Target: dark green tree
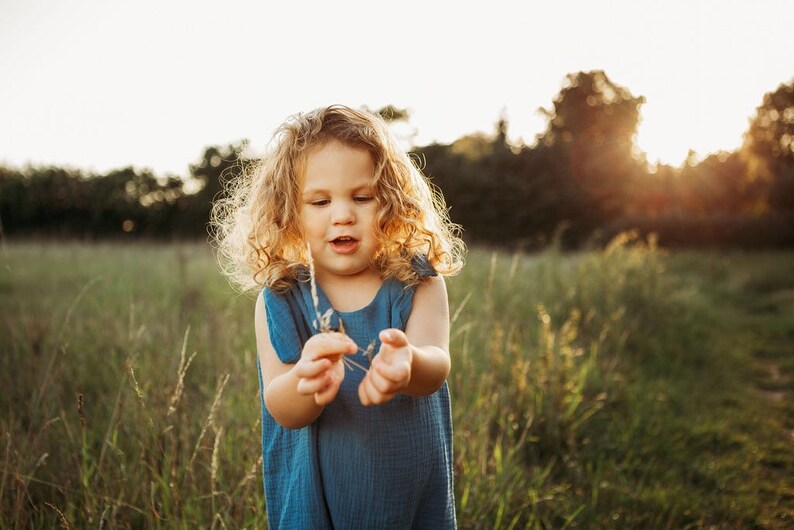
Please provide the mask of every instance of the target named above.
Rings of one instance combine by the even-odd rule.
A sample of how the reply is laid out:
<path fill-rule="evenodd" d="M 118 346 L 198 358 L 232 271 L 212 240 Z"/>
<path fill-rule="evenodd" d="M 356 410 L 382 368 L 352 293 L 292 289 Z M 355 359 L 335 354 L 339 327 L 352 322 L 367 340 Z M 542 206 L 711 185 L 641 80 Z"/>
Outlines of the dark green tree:
<path fill-rule="evenodd" d="M 570 220 L 574 229 L 586 232 L 623 214 L 630 187 L 638 176 L 645 173 L 642 161 L 636 156 L 634 142 L 641 106 L 645 100 L 642 96 L 635 97 L 626 89 L 611 81 L 602 70 L 568 74 L 563 88 L 554 100 L 552 109 L 541 109 L 548 119 L 547 129 L 538 139 L 539 145 L 552 149 L 563 163 L 556 171 L 563 187 L 572 186 L 578 188 L 577 192 L 570 191 L 564 194 L 570 199 L 579 197 L 583 203 L 567 206 L 581 214 Z"/>
<path fill-rule="evenodd" d="M 188 235 L 206 235 L 212 204 L 223 192 L 225 181 L 239 176 L 246 166 L 251 161 L 244 158 L 243 153 L 247 146 L 247 140 L 223 146 L 211 146 L 206 148 L 198 162 L 190 165 L 191 187 L 198 188 L 196 192 L 183 197 L 178 206 L 181 211 L 180 217 L 175 229 L 178 233 Z"/>
<path fill-rule="evenodd" d="M 390 104 L 389 104 L 376 111 L 386 122 L 397 122 L 399 121 L 408 122 L 410 118 L 410 111 L 405 108 L 399 108 Z"/>
<path fill-rule="evenodd" d="M 768 204 L 772 209 L 780 211 L 794 211 L 794 78 L 786 84 L 781 84 L 775 91 L 765 94 L 761 105 L 757 107 L 755 116 L 751 120 L 750 126 L 744 137 L 743 152 L 748 160 L 751 178 L 765 183 L 767 190 L 766 195 Z"/>

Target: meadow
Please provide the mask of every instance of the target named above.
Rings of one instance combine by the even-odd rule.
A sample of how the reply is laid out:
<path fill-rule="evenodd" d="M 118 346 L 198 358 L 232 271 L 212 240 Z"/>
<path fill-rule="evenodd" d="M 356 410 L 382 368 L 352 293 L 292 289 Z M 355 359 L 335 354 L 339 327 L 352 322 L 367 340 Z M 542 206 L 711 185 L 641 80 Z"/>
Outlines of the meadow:
<path fill-rule="evenodd" d="M 464 271 L 448 281 L 452 319 L 452 371 L 449 380 L 453 403 L 457 513 L 459 528 L 787 528 L 794 524 L 794 259 L 794 252 L 668 252 L 623 234 L 604 249 L 566 254 L 554 248 L 533 255 L 471 248 Z M 266 524 L 261 475 L 260 406 L 253 329 L 253 297 L 234 293 L 220 274 L 207 244 L 12 242 L 0 246 L 0 528 L 264 528 Z"/>

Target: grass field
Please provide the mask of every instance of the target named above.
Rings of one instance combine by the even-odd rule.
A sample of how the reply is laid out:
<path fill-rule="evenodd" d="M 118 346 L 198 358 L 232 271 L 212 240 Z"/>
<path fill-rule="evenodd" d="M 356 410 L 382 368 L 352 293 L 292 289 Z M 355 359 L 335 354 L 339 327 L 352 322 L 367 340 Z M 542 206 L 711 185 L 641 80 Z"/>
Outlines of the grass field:
<path fill-rule="evenodd" d="M 457 514 L 460 528 L 790 528 L 794 523 L 794 262 L 794 253 L 667 253 L 625 238 L 598 252 L 567 255 L 552 250 L 529 256 L 472 249 L 464 272 L 448 281 L 453 319 L 451 391 L 453 398 Z M 252 298 L 235 294 L 220 275 L 206 245 L 34 243 L 6 242 L 0 254 L 0 528 L 262 528 L 266 525 L 262 487 L 258 386 L 255 361 Z"/>

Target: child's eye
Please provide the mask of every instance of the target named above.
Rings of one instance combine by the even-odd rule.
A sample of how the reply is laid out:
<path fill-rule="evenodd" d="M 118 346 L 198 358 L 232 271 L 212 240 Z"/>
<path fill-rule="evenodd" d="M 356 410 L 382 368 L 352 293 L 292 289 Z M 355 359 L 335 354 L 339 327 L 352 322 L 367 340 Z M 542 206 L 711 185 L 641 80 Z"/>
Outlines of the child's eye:
<path fill-rule="evenodd" d="M 316 199 L 318 200 L 313 200 L 309 203 L 313 206 L 324 206 L 329 204 L 331 200 L 325 199 Z"/>
<path fill-rule="evenodd" d="M 374 200 L 374 196 L 364 195 L 359 195 L 361 196 L 356 196 L 354 197 L 354 201 L 358 203 L 366 203 L 370 202 Z"/>

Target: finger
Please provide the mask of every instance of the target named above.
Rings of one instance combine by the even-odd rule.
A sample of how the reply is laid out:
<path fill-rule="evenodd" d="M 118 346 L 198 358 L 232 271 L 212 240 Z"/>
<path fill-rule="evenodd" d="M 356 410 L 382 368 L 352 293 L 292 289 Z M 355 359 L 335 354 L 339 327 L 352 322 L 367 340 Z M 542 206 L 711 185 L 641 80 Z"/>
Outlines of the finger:
<path fill-rule="evenodd" d="M 358 388 L 358 393 L 360 401 L 364 406 L 369 406 L 374 404 L 371 398 L 368 390 L 369 382 L 369 374 L 366 375 L 360 384 Z"/>
<path fill-rule="evenodd" d="M 297 390 L 298 393 L 304 395 L 310 395 L 321 391 L 327 387 L 332 382 L 329 374 L 326 373 L 318 377 L 308 378 L 302 378 L 298 381 Z"/>
<path fill-rule="evenodd" d="M 304 360 L 295 366 L 295 374 L 302 378 L 309 378 L 314 377 L 320 374 L 324 371 L 328 370 L 332 363 L 332 359 L 324 358 L 313 360 Z"/>
<path fill-rule="evenodd" d="M 358 348 L 354 341 L 344 334 L 338 333 L 321 333 L 310 338 L 306 345 L 306 352 L 313 358 L 333 357 L 345 354 L 351 354 L 356 352 Z"/>
<path fill-rule="evenodd" d="M 410 377 L 410 365 L 406 362 L 398 362 L 394 363 L 378 362 L 373 361 L 372 370 L 391 383 L 404 385 Z"/>
<path fill-rule="evenodd" d="M 387 344 L 392 347 L 397 348 L 408 345 L 409 343 L 407 337 L 404 332 L 398 329 L 391 328 L 389 329 L 382 330 L 379 335 L 381 342 Z"/>
<path fill-rule="evenodd" d="M 329 353 L 340 354 L 354 352 L 358 350 L 355 342 L 349 337 L 340 333 L 320 333 L 319 335 L 315 335 L 318 339 L 314 341 L 313 347 L 314 352 L 320 354 L 325 354 Z"/>
<path fill-rule="evenodd" d="M 341 382 L 337 382 L 331 379 L 326 386 L 319 391 L 314 394 L 316 404 L 323 406 L 326 405 L 335 399 Z"/>
<path fill-rule="evenodd" d="M 369 371 L 368 376 L 370 384 L 380 393 L 389 393 L 395 391 L 395 381 L 385 378 L 383 374 L 375 366 Z"/>
<path fill-rule="evenodd" d="M 373 385 L 370 377 L 368 376 L 359 387 L 359 396 L 361 401 L 365 406 L 370 405 L 375 405 L 384 403 L 390 400 L 395 394 L 391 392 L 382 393 Z"/>
<path fill-rule="evenodd" d="M 377 404 L 377 402 L 375 399 L 377 396 L 377 392 L 371 388 L 371 384 L 366 377 L 359 386 L 358 392 L 361 403 L 365 406 L 369 406 Z"/>
<path fill-rule="evenodd" d="M 358 388 L 358 394 L 360 402 L 363 406 L 367 406 L 371 405 L 369 398 L 364 388 L 366 384 L 366 378 L 360 384 Z"/>

